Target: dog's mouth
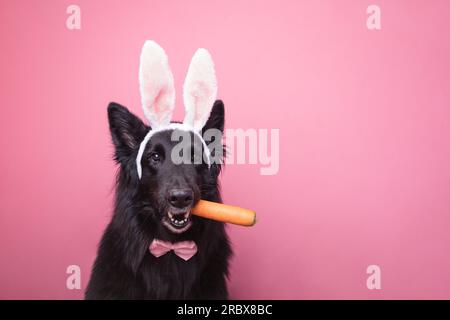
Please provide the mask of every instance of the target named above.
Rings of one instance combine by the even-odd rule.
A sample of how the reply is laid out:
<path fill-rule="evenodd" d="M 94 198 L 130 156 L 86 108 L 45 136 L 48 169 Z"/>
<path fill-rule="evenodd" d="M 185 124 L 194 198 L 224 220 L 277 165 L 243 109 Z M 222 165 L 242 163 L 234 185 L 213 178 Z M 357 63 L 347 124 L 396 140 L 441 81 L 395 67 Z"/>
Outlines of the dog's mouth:
<path fill-rule="evenodd" d="M 181 210 L 182 209 L 169 208 L 166 215 L 163 219 L 164 226 L 174 233 L 182 233 L 186 231 L 190 228 L 192 224 L 191 217 L 190 208 L 185 209 Z"/>

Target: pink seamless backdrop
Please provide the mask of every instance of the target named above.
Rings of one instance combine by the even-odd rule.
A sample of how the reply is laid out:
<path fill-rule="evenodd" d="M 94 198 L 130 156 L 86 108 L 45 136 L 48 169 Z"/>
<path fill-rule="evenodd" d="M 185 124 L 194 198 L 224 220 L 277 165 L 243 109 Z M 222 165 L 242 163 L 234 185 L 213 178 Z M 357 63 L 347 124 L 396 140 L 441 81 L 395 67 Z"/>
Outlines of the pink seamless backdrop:
<path fill-rule="evenodd" d="M 86 287 L 98 243 L 111 214 L 115 168 L 106 115 L 107 103 L 115 100 L 142 117 L 137 77 L 140 49 L 145 39 L 154 39 L 164 47 L 169 56 L 177 92 L 177 120 L 183 117 L 181 90 L 189 60 L 197 47 L 209 48 L 215 60 L 219 84 L 219 96 L 226 104 L 226 128 L 280 128 L 280 167 L 277 176 L 261 176 L 258 165 L 228 165 L 221 176 L 224 202 L 257 210 L 259 223 L 253 228 L 227 227 L 235 250 L 229 284 L 231 299 L 331 299 L 450 298 L 450 122 L 450 2 L 445 0 L 421 1 L 347 1 L 171 1 L 71 1 L 3 0 L 0 5 L 1 72 L 0 163 L 0 298 L 61 299 L 82 299 L 83 290 L 66 290 L 67 265 L 78 264 L 82 271 L 82 289 Z M 382 31 L 371 31 L 366 28 L 366 7 L 372 3 L 381 6 Z M 382 290 L 366 289 L 366 267 L 373 264 L 381 266 Z M 66 7 L 73 3 L 81 7 L 81 30 L 66 29 Z"/>

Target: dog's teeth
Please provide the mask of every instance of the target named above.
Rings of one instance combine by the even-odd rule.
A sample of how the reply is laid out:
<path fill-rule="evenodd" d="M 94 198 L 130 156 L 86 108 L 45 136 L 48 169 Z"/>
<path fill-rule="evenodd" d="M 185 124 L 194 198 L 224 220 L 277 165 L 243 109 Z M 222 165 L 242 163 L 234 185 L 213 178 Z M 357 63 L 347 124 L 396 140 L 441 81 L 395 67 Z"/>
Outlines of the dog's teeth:
<path fill-rule="evenodd" d="M 173 214 L 170 212 L 168 212 L 168 216 L 170 220 L 170 222 L 174 225 L 178 227 L 182 227 L 182 226 L 186 225 L 189 219 L 189 213 L 183 215 L 184 219 L 175 218 Z"/>

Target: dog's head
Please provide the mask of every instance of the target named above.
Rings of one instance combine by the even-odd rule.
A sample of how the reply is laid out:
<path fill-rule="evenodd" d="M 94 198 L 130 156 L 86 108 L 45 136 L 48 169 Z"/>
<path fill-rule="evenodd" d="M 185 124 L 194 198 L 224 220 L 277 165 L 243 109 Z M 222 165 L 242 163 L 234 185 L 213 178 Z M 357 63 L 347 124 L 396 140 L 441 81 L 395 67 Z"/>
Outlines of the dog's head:
<path fill-rule="evenodd" d="M 205 147 L 193 132 L 186 132 L 176 129 L 170 129 L 154 133 L 145 146 L 140 162 L 142 169 L 141 177 L 138 176 L 136 162 L 137 157 L 141 143 L 151 128 L 143 123 L 140 119 L 119 104 L 111 103 L 108 108 L 109 125 L 115 150 L 115 159 L 120 165 L 118 197 L 125 196 L 124 202 L 136 208 L 141 208 L 146 220 L 159 223 L 172 233 L 180 234 L 191 228 L 193 222 L 200 223 L 200 219 L 192 218 L 190 211 L 200 198 L 215 200 L 211 199 L 218 191 L 218 184 L 217 180 L 221 167 L 220 161 L 213 161 L 209 167 L 206 161 Z M 215 132 L 222 133 L 224 128 L 224 104 L 218 99 L 214 104 L 209 117 L 201 132 L 202 134 L 211 129 Z M 218 152 L 223 154 L 223 146 L 221 140 L 215 141 L 215 135 L 211 142 L 206 140 L 207 147 L 214 143 L 213 157 Z M 220 159 L 222 155 L 218 154 L 213 159 Z"/>
<path fill-rule="evenodd" d="M 162 48 L 153 41 L 147 41 L 142 48 L 139 75 L 141 96 L 144 113 L 149 122 L 148 126 L 122 106 L 114 103 L 110 104 L 108 111 L 110 128 L 115 149 L 115 157 L 121 166 L 118 194 L 122 199 L 121 207 L 131 206 L 145 208 L 139 212 L 147 212 L 145 219 L 157 220 L 165 229 L 179 235 L 190 229 L 195 222 L 190 214 L 192 208 L 200 198 L 216 201 L 220 200 L 218 193 L 217 181 L 223 152 L 221 135 L 224 127 L 224 106 L 220 100 L 215 101 L 217 92 L 217 83 L 212 58 L 206 49 L 197 50 L 191 61 L 183 88 L 183 97 L 186 113 L 183 123 L 171 123 L 172 114 L 175 106 L 175 94 L 173 76 L 169 66 L 167 56 Z M 214 147 L 208 146 L 209 139 Z"/>

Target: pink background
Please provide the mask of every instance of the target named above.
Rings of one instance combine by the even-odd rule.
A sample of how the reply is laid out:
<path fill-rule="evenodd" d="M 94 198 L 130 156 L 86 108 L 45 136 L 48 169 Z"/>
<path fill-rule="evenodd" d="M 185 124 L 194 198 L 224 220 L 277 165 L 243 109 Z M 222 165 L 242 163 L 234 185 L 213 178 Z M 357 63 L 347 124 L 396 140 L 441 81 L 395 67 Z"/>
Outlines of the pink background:
<path fill-rule="evenodd" d="M 82 299 L 82 290 L 66 290 L 66 266 L 73 264 L 81 266 L 83 290 L 87 284 L 98 241 L 110 217 L 114 169 L 105 108 L 110 100 L 120 102 L 142 117 L 137 78 L 139 52 L 145 39 L 154 39 L 166 49 L 174 73 L 178 98 L 176 118 L 182 118 L 181 87 L 191 56 L 197 47 L 208 47 L 216 63 L 220 96 L 226 103 L 227 128 L 280 128 L 280 170 L 276 176 L 260 176 L 259 165 L 227 165 L 222 178 L 224 201 L 257 210 L 260 222 L 252 229 L 232 226 L 228 229 L 235 251 L 229 288 L 232 298 L 331 299 L 450 298 L 450 140 L 450 38 L 450 1 L 437 1 L 314 1 L 74 1 L 82 9 L 82 30 L 66 30 L 66 8 L 72 1 L 7 1 L 0 4 L 1 71 L 0 164 L 0 298 L 35 298 Z M 382 11 L 382 31 L 369 31 L 366 27 L 367 5 L 378 4 Z M 382 290 L 366 289 L 366 268 L 373 263 L 382 267 Z"/>

